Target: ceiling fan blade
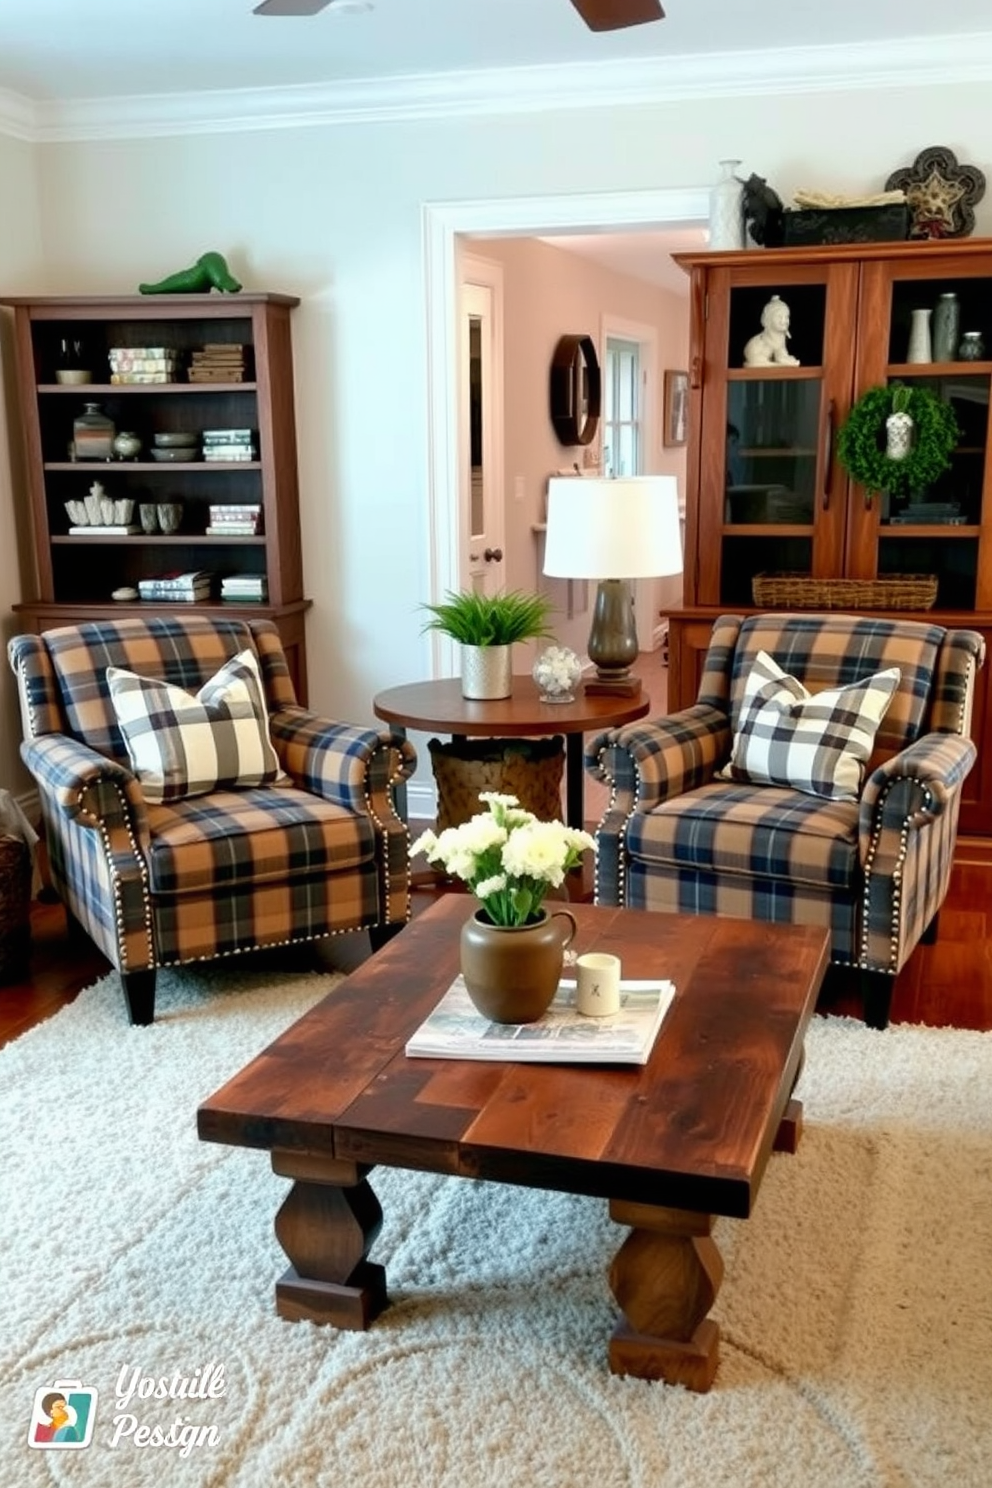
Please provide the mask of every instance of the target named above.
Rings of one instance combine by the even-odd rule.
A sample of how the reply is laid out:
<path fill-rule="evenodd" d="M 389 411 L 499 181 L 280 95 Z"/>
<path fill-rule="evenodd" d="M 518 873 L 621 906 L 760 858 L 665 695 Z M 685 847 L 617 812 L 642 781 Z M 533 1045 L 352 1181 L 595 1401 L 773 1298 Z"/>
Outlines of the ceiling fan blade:
<path fill-rule="evenodd" d="M 262 15 L 295 16 L 310 16 L 318 13 L 331 3 L 331 0 L 264 0 L 253 8 L 253 13 Z"/>
<path fill-rule="evenodd" d="M 610 31 L 663 19 L 665 13 L 658 0 L 572 0 L 573 5 L 592 31 Z"/>

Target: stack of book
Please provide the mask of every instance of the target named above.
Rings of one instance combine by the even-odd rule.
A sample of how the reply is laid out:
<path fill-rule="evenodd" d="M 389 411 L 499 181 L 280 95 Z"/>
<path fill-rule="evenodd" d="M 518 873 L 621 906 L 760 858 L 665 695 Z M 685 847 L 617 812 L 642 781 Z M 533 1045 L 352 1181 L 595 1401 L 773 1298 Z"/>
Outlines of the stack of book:
<path fill-rule="evenodd" d="M 257 536 L 261 531 L 262 508 L 260 504 L 226 504 L 224 505 L 210 505 L 209 510 L 210 521 L 206 529 L 207 535 L 230 536 Z"/>
<path fill-rule="evenodd" d="M 179 364 L 179 356 L 175 349 L 163 347 L 110 347 L 108 355 L 111 372 L 110 381 L 112 385 L 162 384 L 176 381 Z"/>
<path fill-rule="evenodd" d="M 210 572 L 199 570 L 184 572 L 169 572 L 138 581 L 139 596 L 142 601 L 169 602 L 202 602 L 210 598 L 211 588 L 211 577 Z"/>
<path fill-rule="evenodd" d="M 228 429 L 207 429 L 203 431 L 203 457 L 205 461 L 252 461 L 255 457 L 254 430 L 242 428 L 230 428 Z"/>
<path fill-rule="evenodd" d="M 207 343 L 200 349 L 192 352 L 188 376 L 191 382 L 222 382 L 239 383 L 245 380 L 246 366 L 244 345 L 233 343 Z"/>
<path fill-rule="evenodd" d="M 252 574 L 236 574 L 223 577 L 221 583 L 221 596 L 224 601 L 243 603 L 253 603 L 264 602 L 267 598 L 267 581 L 264 576 Z"/>

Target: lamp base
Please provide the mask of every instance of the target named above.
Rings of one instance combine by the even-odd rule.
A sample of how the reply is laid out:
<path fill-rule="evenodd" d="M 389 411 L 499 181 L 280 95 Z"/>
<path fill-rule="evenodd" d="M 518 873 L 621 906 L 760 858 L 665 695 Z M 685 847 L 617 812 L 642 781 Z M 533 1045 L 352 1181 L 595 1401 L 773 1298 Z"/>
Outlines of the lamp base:
<path fill-rule="evenodd" d="M 584 681 L 583 690 L 586 695 L 593 696 L 611 696 L 634 697 L 639 695 L 642 690 L 642 683 L 640 677 L 628 675 L 623 677 L 613 678 L 597 678 Z"/>

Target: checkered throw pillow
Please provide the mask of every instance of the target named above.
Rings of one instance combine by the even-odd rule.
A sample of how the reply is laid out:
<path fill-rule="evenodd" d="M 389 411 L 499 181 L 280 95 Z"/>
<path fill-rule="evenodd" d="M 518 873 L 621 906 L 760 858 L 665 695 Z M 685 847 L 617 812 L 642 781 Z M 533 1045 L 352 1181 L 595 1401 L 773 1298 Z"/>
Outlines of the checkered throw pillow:
<path fill-rule="evenodd" d="M 226 662 L 193 696 L 177 686 L 112 666 L 106 670 L 110 696 L 135 774 L 148 803 L 162 803 L 205 794 L 219 788 L 252 787 L 274 782 L 281 774 L 278 758 L 269 738 L 265 698 L 256 656 L 247 649 Z"/>
<path fill-rule="evenodd" d="M 857 800 L 878 727 L 900 682 L 900 669 L 893 667 L 848 685 L 811 694 L 797 679 L 786 674 L 766 652 L 759 651 L 744 687 L 738 729 L 733 738 L 730 762 L 718 773 L 722 778 L 740 782 L 784 786 L 832 800 Z"/>

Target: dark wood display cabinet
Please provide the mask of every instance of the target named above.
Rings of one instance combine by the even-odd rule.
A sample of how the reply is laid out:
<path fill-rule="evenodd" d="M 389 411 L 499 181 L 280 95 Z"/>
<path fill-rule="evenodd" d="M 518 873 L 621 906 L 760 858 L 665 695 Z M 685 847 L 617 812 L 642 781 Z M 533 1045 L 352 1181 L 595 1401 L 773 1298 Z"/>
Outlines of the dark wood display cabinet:
<path fill-rule="evenodd" d="M 0 303 L 12 313 L 35 571 L 33 595 L 14 607 L 25 628 L 36 631 L 108 616 L 175 612 L 177 604 L 154 599 L 115 601 L 113 594 L 170 573 L 200 571 L 209 575 L 210 598 L 188 608 L 273 619 L 280 632 L 298 695 L 305 701 L 307 688 L 302 563 L 290 316 L 299 300 L 283 294 L 243 292 L 231 295 L 209 294 L 95 297 L 3 297 Z M 83 501 L 96 480 L 111 502 L 134 502 L 132 525 L 139 525 L 140 506 L 180 503 L 181 521 L 176 531 L 72 533 L 66 502 Z M 121 432 L 132 432 L 142 443 L 136 458 L 80 459 L 73 427 L 90 402 Z M 240 458 L 204 459 L 204 432 L 251 431 Z M 142 372 L 142 352 L 165 350 L 168 382 L 121 382 L 115 378 Z M 256 532 L 227 533 L 219 508 L 260 508 Z M 222 580 L 247 575 L 265 596 L 251 601 L 222 599 Z M 156 435 L 196 435 L 186 454 L 155 457 Z M 112 365 L 131 362 L 130 372 L 111 372 Z M 204 371 L 191 373 L 209 347 Z M 86 383 L 63 380 L 88 371 Z"/>
<path fill-rule="evenodd" d="M 753 580 L 762 574 L 798 574 L 810 579 L 875 580 L 914 574 L 936 575 L 937 593 L 932 609 L 876 609 L 877 601 L 845 608 L 980 630 L 990 646 L 989 660 L 978 678 L 972 732 L 980 757 L 966 784 L 960 830 L 992 840 L 992 461 L 989 456 L 992 353 L 925 362 L 907 360 L 915 311 L 934 310 L 941 295 L 957 297 L 961 332 L 979 332 L 992 349 L 992 240 L 962 239 L 675 255 L 691 279 L 690 400 L 684 605 L 669 616 L 669 705 L 676 710 L 694 701 L 712 621 L 721 613 L 819 606 L 756 603 Z M 873 494 L 847 476 L 836 455 L 837 434 L 855 402 L 869 388 L 898 382 L 927 389 L 952 406 L 960 433 L 949 468 L 932 486 L 899 497 Z M 799 365 L 745 366 L 745 345 L 761 328 L 762 310 L 773 294 L 790 307 L 789 351 Z"/>

